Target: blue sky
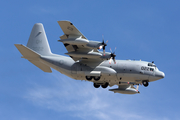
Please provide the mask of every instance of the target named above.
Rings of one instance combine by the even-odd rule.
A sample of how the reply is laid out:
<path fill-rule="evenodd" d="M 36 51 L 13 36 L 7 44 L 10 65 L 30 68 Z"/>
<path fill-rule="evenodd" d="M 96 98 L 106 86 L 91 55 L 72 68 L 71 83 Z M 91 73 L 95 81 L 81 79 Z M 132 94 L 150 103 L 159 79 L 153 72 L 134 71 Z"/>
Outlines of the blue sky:
<path fill-rule="evenodd" d="M 71 120 L 89 120 L 93 119 L 102 120 L 122 119 L 127 120 L 131 119 L 136 120 L 179 120 L 180 106 L 179 76 L 180 46 L 180 18 L 179 14 L 180 10 L 180 2 L 175 0 L 171 1 L 157 0 L 127 0 L 111 1 L 96 0 L 86 1 L 80 0 L 74 1 L 68 0 L 64 1 L 60 0 L 42 1 L 28 0 L 24 1 L 20 0 L 1 0 L 0 9 L 0 38 L 1 42 L 0 47 L 1 58 L 0 61 L 1 65 L 0 74 L 0 119 L 5 120 L 56 120 L 62 119 Z M 60 20 L 68 20 L 72 22 L 88 39 L 93 40 L 102 41 L 102 33 L 105 40 L 109 40 L 106 50 L 117 47 L 116 54 L 116 59 L 132 59 L 148 61 L 155 61 L 155 63 L 161 71 L 165 72 L 165 78 L 161 80 L 152 83 L 146 88 L 141 85 L 139 89 L 142 94 L 132 95 L 115 94 L 103 88 L 95 89 L 91 83 L 83 81 L 74 80 L 54 70 L 53 73 L 45 73 L 26 60 L 21 58 L 21 55 L 14 45 L 16 43 L 21 43 L 26 45 L 32 28 L 35 23 L 43 23 L 49 42 L 52 52 L 63 55 L 66 51 L 62 43 L 56 42 L 63 33 L 57 22 Z"/>

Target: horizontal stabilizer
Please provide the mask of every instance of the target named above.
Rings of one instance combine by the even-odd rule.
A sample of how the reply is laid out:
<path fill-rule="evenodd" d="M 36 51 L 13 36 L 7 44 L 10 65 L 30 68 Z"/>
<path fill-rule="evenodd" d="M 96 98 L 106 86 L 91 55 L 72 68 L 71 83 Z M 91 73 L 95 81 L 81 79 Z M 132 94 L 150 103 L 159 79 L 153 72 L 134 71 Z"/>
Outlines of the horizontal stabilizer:
<path fill-rule="evenodd" d="M 44 64 L 39 61 L 30 61 L 29 59 L 29 63 L 30 62 L 42 70 L 42 71 L 51 73 L 52 72 L 50 67 Z"/>
<path fill-rule="evenodd" d="M 30 60 L 37 60 L 40 56 L 38 53 L 25 46 L 21 44 L 15 44 L 16 47 L 23 56 L 23 58 Z"/>
<path fill-rule="evenodd" d="M 27 59 L 33 64 L 42 70 L 42 71 L 47 72 L 52 72 L 50 67 L 46 65 L 39 61 L 40 55 L 34 51 L 27 47 L 21 44 L 15 44 L 16 47 L 23 56 L 21 57 Z"/>

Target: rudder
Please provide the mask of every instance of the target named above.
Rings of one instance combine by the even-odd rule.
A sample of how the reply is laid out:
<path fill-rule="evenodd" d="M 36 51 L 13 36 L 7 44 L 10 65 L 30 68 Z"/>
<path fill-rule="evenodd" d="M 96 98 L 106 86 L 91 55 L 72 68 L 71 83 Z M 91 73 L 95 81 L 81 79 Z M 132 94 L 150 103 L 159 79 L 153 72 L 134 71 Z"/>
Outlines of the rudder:
<path fill-rule="evenodd" d="M 46 35 L 44 28 L 42 23 L 36 23 L 33 27 L 28 41 L 27 46 L 29 48 L 33 50 L 41 55 L 48 55 L 52 54 L 50 49 L 48 41 Z"/>

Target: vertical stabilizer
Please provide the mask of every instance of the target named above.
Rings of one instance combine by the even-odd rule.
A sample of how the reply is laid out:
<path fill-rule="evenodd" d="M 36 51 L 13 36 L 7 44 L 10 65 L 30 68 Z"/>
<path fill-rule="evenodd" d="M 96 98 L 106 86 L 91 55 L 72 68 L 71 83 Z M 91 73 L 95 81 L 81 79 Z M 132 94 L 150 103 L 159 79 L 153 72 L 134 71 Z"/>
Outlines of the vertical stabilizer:
<path fill-rule="evenodd" d="M 44 28 L 42 23 L 36 23 L 33 27 L 28 41 L 27 46 L 29 48 L 33 50 L 41 55 L 48 55 L 52 54 L 50 49 L 48 41 L 46 35 Z"/>

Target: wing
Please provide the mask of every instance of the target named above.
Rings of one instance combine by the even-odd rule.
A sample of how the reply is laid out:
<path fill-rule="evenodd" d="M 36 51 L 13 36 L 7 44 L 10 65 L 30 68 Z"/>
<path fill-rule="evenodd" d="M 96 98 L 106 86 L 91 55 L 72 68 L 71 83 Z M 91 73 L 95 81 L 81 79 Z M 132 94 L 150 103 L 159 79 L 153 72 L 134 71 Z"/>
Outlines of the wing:
<path fill-rule="evenodd" d="M 81 60 L 81 62 L 85 62 L 89 63 L 89 61 L 99 63 L 103 61 L 105 59 L 107 59 L 106 56 L 103 55 L 103 53 L 98 51 L 98 47 L 103 44 L 101 42 L 93 41 L 89 41 L 74 25 L 69 21 L 58 21 L 58 25 L 59 24 L 61 28 L 64 33 L 64 35 L 60 36 L 61 40 L 58 40 L 63 43 L 66 48 L 68 52 L 69 53 L 64 53 L 70 56 L 74 61 Z M 109 55 L 108 52 L 107 54 Z"/>
<path fill-rule="evenodd" d="M 64 35 L 59 38 L 63 39 L 72 38 L 77 38 L 82 37 L 83 39 L 87 39 L 73 24 L 69 21 L 58 21 L 58 25 L 59 24 L 61 28 L 64 33 Z"/>

